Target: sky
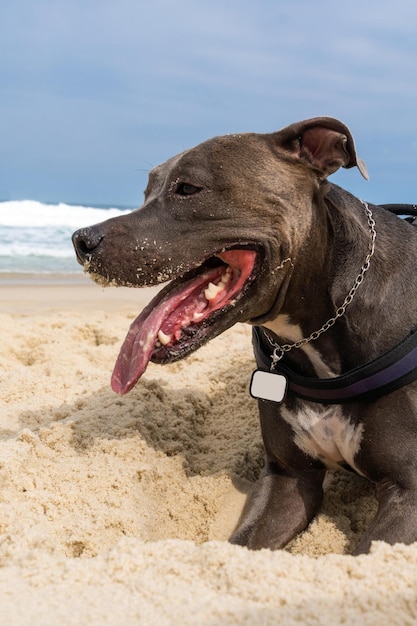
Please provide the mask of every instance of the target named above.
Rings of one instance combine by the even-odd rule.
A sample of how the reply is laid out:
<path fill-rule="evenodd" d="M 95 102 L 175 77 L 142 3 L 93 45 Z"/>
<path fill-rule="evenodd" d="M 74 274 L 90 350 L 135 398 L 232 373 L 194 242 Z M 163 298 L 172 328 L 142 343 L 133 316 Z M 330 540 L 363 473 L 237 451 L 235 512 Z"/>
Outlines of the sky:
<path fill-rule="evenodd" d="M 355 139 L 358 155 L 366 162 L 371 180 L 365 183 L 356 168 L 339 171 L 330 179 L 369 202 L 417 202 L 417 2 L 413 0 L 351 0 L 346 3 L 324 0 L 132 0 L 14 0 L 0 5 L 0 200 L 32 199 L 42 201 L 118 207 L 141 205 L 148 169 L 212 136 L 236 132 L 272 132 L 300 120 L 326 114 L 347 123 Z"/>

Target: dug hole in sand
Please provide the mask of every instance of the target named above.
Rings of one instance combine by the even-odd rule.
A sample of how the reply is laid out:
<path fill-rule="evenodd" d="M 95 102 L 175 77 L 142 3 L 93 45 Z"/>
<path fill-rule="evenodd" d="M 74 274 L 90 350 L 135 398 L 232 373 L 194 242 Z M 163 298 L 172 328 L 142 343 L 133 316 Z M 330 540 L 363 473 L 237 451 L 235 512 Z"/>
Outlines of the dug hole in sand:
<path fill-rule="evenodd" d="M 249 397 L 248 386 L 253 366 L 249 326 L 237 325 L 183 362 L 161 368 L 151 364 L 143 378 L 128 396 L 117 397 L 108 386 L 111 370 L 126 330 L 138 311 L 131 307 L 42 307 L 33 313 L 1 314 L 0 387 L 1 416 L 0 477 L 0 624 L 124 624 L 268 624 L 417 624 L 417 548 L 376 543 L 370 556 L 348 557 L 376 509 L 372 486 L 362 479 L 340 473 L 328 474 L 324 504 L 312 525 L 285 550 L 252 552 L 226 542 L 239 516 L 247 492 L 262 467 L 263 457 L 256 402 Z"/>

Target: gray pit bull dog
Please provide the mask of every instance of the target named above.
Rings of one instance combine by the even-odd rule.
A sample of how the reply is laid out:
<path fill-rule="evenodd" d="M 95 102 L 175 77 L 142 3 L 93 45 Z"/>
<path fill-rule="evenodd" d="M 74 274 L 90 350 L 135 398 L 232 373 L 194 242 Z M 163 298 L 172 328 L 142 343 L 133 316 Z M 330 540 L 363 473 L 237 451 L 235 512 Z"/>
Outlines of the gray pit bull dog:
<path fill-rule="evenodd" d="M 368 552 L 373 540 L 408 543 L 417 541 L 417 382 L 417 332 L 417 229 L 382 208 L 361 201 L 326 179 L 340 167 L 356 167 L 367 178 L 365 165 L 358 159 L 350 130 L 337 119 L 322 117 L 296 123 L 275 133 L 231 135 L 213 138 L 151 170 L 143 207 L 130 213 L 78 231 L 72 236 L 79 261 L 96 281 L 140 287 L 169 281 L 132 324 L 119 355 L 112 378 L 112 390 L 123 395 L 135 386 L 150 361 L 162 364 L 180 360 L 239 321 L 254 325 L 254 347 L 260 373 L 254 382 L 253 396 L 259 396 L 260 421 L 265 449 L 265 466 L 230 541 L 253 548 L 281 548 L 309 524 L 321 504 L 323 479 L 327 469 L 344 468 L 358 473 L 376 484 L 379 510 L 354 553 Z"/>

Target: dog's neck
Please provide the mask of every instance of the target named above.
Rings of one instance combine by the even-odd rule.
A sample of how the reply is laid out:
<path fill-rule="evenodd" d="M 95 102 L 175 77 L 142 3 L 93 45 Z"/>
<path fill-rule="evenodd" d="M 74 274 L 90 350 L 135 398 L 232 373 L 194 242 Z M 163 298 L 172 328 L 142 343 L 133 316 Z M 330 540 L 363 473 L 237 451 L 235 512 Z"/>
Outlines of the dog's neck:
<path fill-rule="evenodd" d="M 359 313 L 363 307 L 364 294 L 360 294 L 365 276 L 364 267 L 370 268 L 370 250 L 376 235 L 375 230 L 370 221 L 372 214 L 366 204 L 356 200 L 353 210 L 351 202 L 348 216 L 340 217 L 340 203 L 344 204 L 343 197 L 337 198 L 337 188 L 333 188 L 332 198 L 326 198 L 315 208 L 317 212 L 304 246 L 296 262 L 284 304 L 278 316 L 263 324 L 277 336 L 277 344 L 287 346 L 286 359 L 298 369 L 323 378 L 339 375 L 346 369 L 362 364 L 369 358 L 369 348 L 361 338 Z M 353 351 L 348 349 L 349 358 L 344 354 L 346 346 L 354 344 L 359 340 L 358 347 Z M 353 297 L 349 296 L 356 284 Z M 313 340 L 307 340 L 312 333 Z M 343 306 L 347 301 L 349 306 Z"/>

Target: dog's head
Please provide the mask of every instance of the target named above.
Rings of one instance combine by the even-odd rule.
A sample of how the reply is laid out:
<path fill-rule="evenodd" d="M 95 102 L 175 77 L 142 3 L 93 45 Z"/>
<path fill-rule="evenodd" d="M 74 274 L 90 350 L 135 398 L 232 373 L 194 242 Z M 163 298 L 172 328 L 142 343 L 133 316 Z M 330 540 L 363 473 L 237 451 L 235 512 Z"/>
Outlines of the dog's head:
<path fill-rule="evenodd" d="M 78 260 L 96 281 L 140 287 L 171 281 L 158 294 L 132 324 L 121 351 L 112 378 L 113 389 L 121 394 L 129 391 L 141 376 L 150 360 L 163 363 L 181 359 L 240 320 L 258 324 L 275 316 L 282 306 L 294 263 L 311 227 L 315 199 L 327 176 L 341 167 L 357 166 L 366 178 L 366 167 L 357 159 L 352 136 L 347 127 L 334 118 L 318 118 L 294 124 L 275 133 L 231 135 L 214 138 L 176 156 L 151 171 L 143 206 L 131 213 L 76 232 L 73 237 Z"/>

